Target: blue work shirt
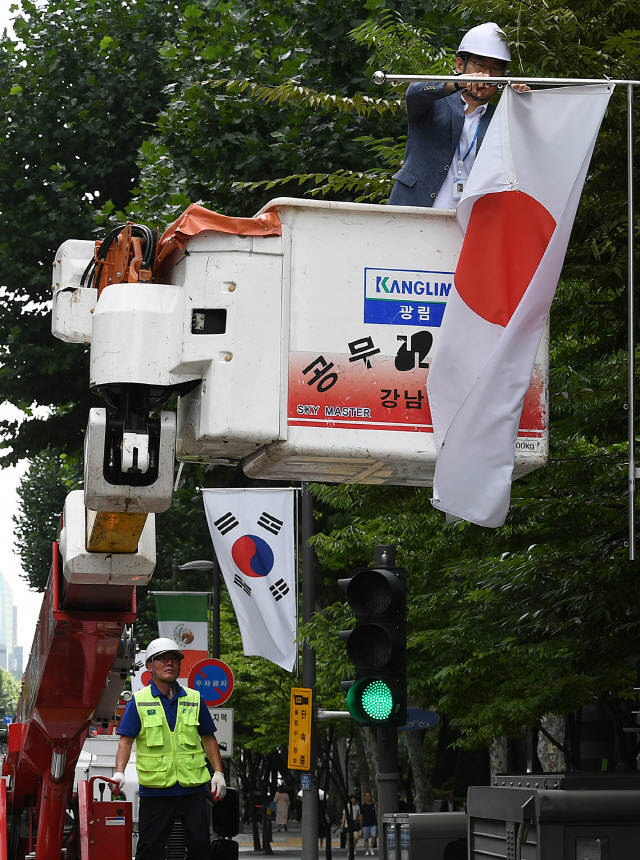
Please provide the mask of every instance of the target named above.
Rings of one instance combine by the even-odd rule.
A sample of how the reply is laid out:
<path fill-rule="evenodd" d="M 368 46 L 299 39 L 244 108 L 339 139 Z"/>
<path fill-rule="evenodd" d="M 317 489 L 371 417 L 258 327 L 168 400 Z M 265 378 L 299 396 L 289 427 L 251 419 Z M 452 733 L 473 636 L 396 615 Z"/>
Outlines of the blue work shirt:
<path fill-rule="evenodd" d="M 155 682 L 151 680 L 149 688 L 153 696 L 159 696 L 162 704 L 170 731 L 174 732 L 176 724 L 179 698 L 186 695 L 185 690 L 177 683 L 177 693 L 171 700 L 156 687 Z M 177 796 L 207 791 L 208 783 L 193 787 L 182 787 L 178 781 L 175 785 L 165 788 L 155 788 L 139 785 L 139 796 Z M 135 702 L 132 698 L 128 704 L 123 715 L 118 728 L 118 734 L 134 738 L 140 733 L 142 726 Z M 200 736 L 213 735 L 216 731 L 215 724 L 201 696 L 200 703 L 198 731 Z"/>

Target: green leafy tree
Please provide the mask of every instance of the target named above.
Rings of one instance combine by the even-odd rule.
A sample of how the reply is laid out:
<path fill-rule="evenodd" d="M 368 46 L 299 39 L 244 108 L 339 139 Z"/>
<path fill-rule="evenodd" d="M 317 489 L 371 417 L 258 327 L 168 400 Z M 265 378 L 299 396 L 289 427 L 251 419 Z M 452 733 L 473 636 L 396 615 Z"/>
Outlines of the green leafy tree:
<path fill-rule="evenodd" d="M 15 715 L 18 700 L 20 693 L 20 683 L 6 670 L 0 668 L 0 705 L 4 708 L 6 715 Z"/>
<path fill-rule="evenodd" d="M 568 712 L 604 694 L 617 703 L 632 695 L 638 672 L 638 596 L 634 570 L 626 560 L 625 345 L 626 209 L 624 100 L 619 92 L 614 94 L 595 153 L 552 318 L 551 464 L 514 484 L 511 513 L 505 527 L 496 532 L 465 525 L 445 526 L 423 489 L 316 486 L 319 511 L 317 548 L 324 575 L 320 591 L 323 608 L 305 632 L 318 648 L 320 693 L 330 706 L 342 704 L 335 676 L 350 673 L 335 631 L 350 625 L 334 580 L 357 565 L 370 563 L 376 543 L 394 543 L 410 573 L 411 695 L 445 711 L 472 747 L 538 722 L 546 712 Z M 147 89 L 149 134 L 129 135 L 130 179 L 139 176 L 137 191 L 118 194 L 100 186 L 100 198 L 77 203 L 87 190 L 84 152 L 75 159 L 56 157 L 65 170 L 46 168 L 15 193 L 8 182 L 30 177 L 34 160 L 0 162 L 0 192 L 27 200 L 23 224 L 33 224 L 38 241 L 56 232 L 49 226 L 63 210 L 49 201 L 63 199 L 80 231 L 103 199 L 102 224 L 125 212 L 144 222 L 167 223 L 192 199 L 236 215 L 254 212 L 285 180 L 288 194 L 325 193 L 338 199 L 384 200 L 391 186 L 391 174 L 401 158 L 405 128 L 400 89 L 374 90 L 369 77 L 377 66 L 393 71 L 441 71 L 469 23 L 497 19 L 513 41 L 516 71 L 536 74 L 628 78 L 637 76 L 640 14 L 635 5 L 597 0 L 511 7 L 505 0 L 470 0 L 454 10 L 418 4 L 349 3 L 337 12 L 329 0 L 313 5 L 287 2 L 275 10 L 262 1 L 230 2 L 215 7 L 203 2 L 186 6 L 179 27 L 156 37 L 151 53 L 160 86 Z M 17 287 L 31 282 L 15 263 L 4 318 L 8 360 L 0 375 L 9 399 L 26 406 L 40 402 L 52 409 L 51 439 L 78 440 L 86 377 L 80 348 L 61 347 L 76 381 L 54 400 L 48 375 L 24 384 L 51 356 L 28 350 L 19 311 L 36 301 L 33 347 L 44 342 L 44 276 L 29 268 L 35 289 L 26 299 Z M 268 696 L 260 662 L 244 664 L 230 634 L 224 645 L 242 667 L 247 724 L 258 726 L 253 742 L 264 751 L 281 728 L 287 678 Z M 185 487 L 168 516 L 155 588 L 168 581 L 172 553 L 203 555 L 206 537 L 197 521 L 194 489 Z M 5 52 L 0 74 L 10 104 L 21 104 L 28 81 L 15 46 Z M 88 31 L 95 62 L 119 45 L 101 23 Z M 42 442 L 36 422 L 27 422 L 14 446 L 17 453 L 37 449 Z M 66 109 L 78 111 L 70 128 L 79 135 L 88 116 L 72 101 Z M 633 736 L 618 764 L 634 766 Z M 54 242 L 28 259 L 46 262 Z M 147 607 L 141 621 L 151 630 L 154 612 Z M 53 21 L 33 8 L 28 21 Z M 617 726 L 629 719 L 623 706 L 616 709 Z M 61 187 L 39 186 L 54 173 Z M 136 174 L 135 151 L 145 137 Z M 118 63 L 108 69 L 120 81 Z M 37 44 L 24 43 L 38 57 Z M 126 109 L 123 97 L 113 110 Z"/>
<path fill-rule="evenodd" d="M 377 137 L 381 110 L 390 110 L 385 120 L 388 135 L 404 135 L 404 120 L 401 102 L 396 98 L 380 100 L 372 79 L 371 40 L 350 35 L 365 27 L 369 10 L 397 8 L 427 21 L 424 25 L 399 24 L 400 36 L 391 25 L 394 16 L 389 10 L 373 39 L 387 46 L 386 30 L 394 32 L 394 50 L 384 54 L 385 63 L 408 53 L 441 69 L 450 32 L 463 28 L 463 16 L 421 2 L 392 4 L 351 0 L 338 11 L 331 0 L 311 5 L 289 0 L 275 10 L 262 0 L 252 0 L 245 4 L 228 3 L 213 7 L 204 2 L 191 5 L 174 40 L 162 50 L 176 77 L 171 103 L 158 121 L 158 135 L 145 144 L 139 193 L 127 212 L 140 216 L 151 211 L 163 224 L 173 220 L 186 197 L 229 214 L 250 214 L 267 202 L 274 179 L 295 178 L 286 192 L 297 196 L 312 189 L 327 174 L 336 177 L 331 189 L 336 199 L 353 199 L 353 166 L 368 161 L 372 166 L 361 179 L 371 183 L 370 195 L 377 186 L 377 171 L 385 165 L 384 151 L 367 150 L 366 142 Z"/>
<path fill-rule="evenodd" d="M 82 483 L 82 465 L 77 458 L 68 457 L 56 449 L 49 449 L 40 452 L 30 461 L 28 470 L 18 486 L 19 505 L 17 514 L 13 516 L 15 541 L 25 577 L 31 588 L 41 592 L 45 590 L 51 566 L 52 544 L 57 538 L 66 496 L 71 490 L 78 489 Z"/>
<path fill-rule="evenodd" d="M 41 5 L 24 0 L 14 23 L 16 41 L 5 36 L 0 41 L 0 258 L 3 288 L 0 300 L 0 397 L 25 411 L 26 420 L 0 422 L 7 463 L 49 447 L 74 453 L 80 449 L 91 397 L 88 390 L 88 351 L 81 345 L 65 345 L 51 336 L 49 312 L 51 267 L 57 247 L 67 238 L 90 238 L 95 228 L 94 213 L 109 199 L 119 208 L 127 204 L 138 173 L 138 150 L 169 98 L 163 89 L 170 81 L 158 55 L 160 44 L 176 30 L 180 6 L 152 0 L 133 0 L 125 5 L 117 0 L 55 0 Z M 45 415 L 31 410 L 34 405 L 44 408 Z"/>

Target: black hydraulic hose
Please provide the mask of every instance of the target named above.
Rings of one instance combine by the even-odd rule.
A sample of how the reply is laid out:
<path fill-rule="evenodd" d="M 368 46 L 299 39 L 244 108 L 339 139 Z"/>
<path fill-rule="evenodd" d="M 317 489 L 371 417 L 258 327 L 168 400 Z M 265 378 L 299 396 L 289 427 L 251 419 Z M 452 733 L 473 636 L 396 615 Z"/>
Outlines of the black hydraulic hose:
<path fill-rule="evenodd" d="M 155 235 L 156 231 L 153 231 L 145 225 L 133 225 L 132 230 L 132 235 L 142 239 L 144 243 L 143 252 L 143 257 L 140 269 L 145 270 L 152 268 L 155 257 L 156 246 Z"/>
<path fill-rule="evenodd" d="M 102 265 L 98 265 L 95 258 L 99 261 L 104 261 L 108 251 L 113 241 L 126 227 L 120 226 L 110 231 L 102 242 L 96 253 L 95 257 L 88 264 L 82 276 L 80 283 L 81 287 L 90 287 L 99 283 L 100 276 L 102 269 Z"/>
<path fill-rule="evenodd" d="M 126 229 L 126 225 L 120 225 L 111 230 L 103 240 L 95 255 L 88 264 L 81 278 L 80 287 L 87 287 L 98 286 L 102 272 L 104 262 L 113 241 Z M 151 269 L 154 263 L 158 239 L 158 229 L 152 230 L 145 225 L 133 224 L 132 229 L 132 235 L 143 240 L 143 257 L 140 269 Z"/>

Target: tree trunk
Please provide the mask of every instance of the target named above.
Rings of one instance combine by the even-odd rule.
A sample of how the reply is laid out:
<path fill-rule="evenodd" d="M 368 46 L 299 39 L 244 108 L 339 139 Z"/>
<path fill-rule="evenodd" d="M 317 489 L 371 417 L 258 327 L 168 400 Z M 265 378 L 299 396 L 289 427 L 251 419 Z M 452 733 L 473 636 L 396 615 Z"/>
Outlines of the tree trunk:
<path fill-rule="evenodd" d="M 409 758 L 414 780 L 414 803 L 416 812 L 430 812 L 433 805 L 433 792 L 423 750 L 424 731 L 410 731 L 405 733 Z"/>
<path fill-rule="evenodd" d="M 333 740 L 332 746 L 331 759 L 329 764 L 331 777 L 330 786 L 327 804 L 327 813 L 332 823 L 340 823 L 347 793 L 346 781 L 344 771 L 345 746 L 342 739 Z"/>
<path fill-rule="evenodd" d="M 377 743 L 377 733 L 369 727 L 360 727 L 360 736 L 362 740 L 362 748 L 358 745 L 359 758 L 363 754 L 366 761 L 366 772 L 361 766 L 360 777 L 360 782 L 361 798 L 366 791 L 371 791 L 376 801 L 377 799 L 377 779 L 376 779 L 378 768 Z"/>
<path fill-rule="evenodd" d="M 538 756 L 544 772 L 557 773 L 562 773 L 566 771 L 566 763 L 564 753 L 541 731 L 538 735 Z M 547 713 L 541 720 L 541 727 L 559 743 L 565 745 L 565 717 Z"/>
<path fill-rule="evenodd" d="M 498 774 L 508 772 L 508 739 L 503 736 L 493 739 L 490 748 L 490 771 L 491 779 Z"/>

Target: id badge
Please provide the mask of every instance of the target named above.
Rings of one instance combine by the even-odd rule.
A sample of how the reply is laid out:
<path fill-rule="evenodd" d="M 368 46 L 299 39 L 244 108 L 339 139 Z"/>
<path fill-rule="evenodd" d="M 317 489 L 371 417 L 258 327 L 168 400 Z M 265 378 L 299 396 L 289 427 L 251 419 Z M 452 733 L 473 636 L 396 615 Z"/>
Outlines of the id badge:
<path fill-rule="evenodd" d="M 467 178 L 458 176 L 453 176 L 453 199 L 457 201 L 461 199 L 462 194 L 463 194 Z"/>

